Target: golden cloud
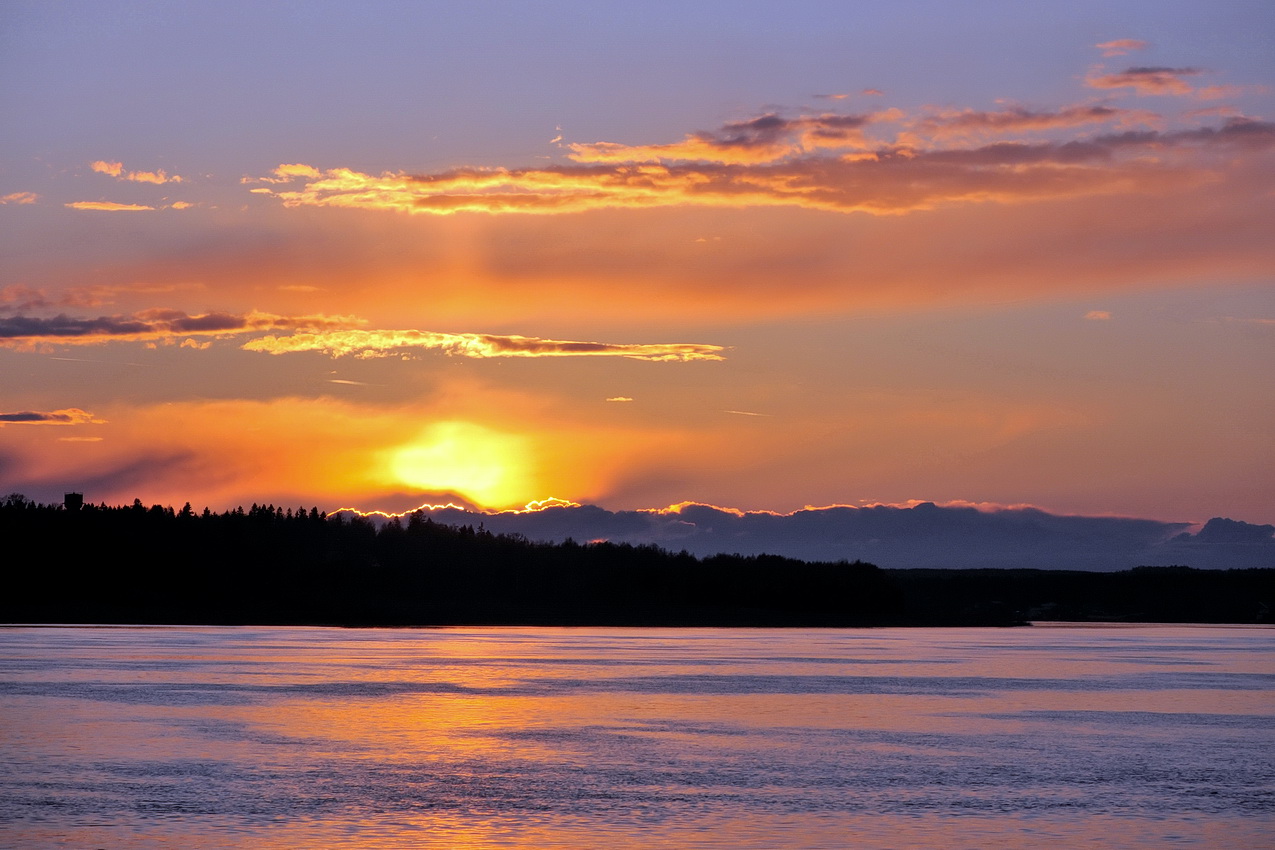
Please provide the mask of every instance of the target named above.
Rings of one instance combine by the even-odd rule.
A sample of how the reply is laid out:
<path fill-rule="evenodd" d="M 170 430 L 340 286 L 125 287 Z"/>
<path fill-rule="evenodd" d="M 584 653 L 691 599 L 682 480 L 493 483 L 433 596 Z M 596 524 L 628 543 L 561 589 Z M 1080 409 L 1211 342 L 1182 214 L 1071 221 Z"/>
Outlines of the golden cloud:
<path fill-rule="evenodd" d="M 446 215 L 461 212 L 556 214 L 601 209 L 683 206 L 749 207 L 786 206 L 842 212 L 898 214 L 956 203 L 1016 203 L 1056 198 L 1148 192 L 1213 179 L 1217 169 L 1241 167 L 1237 152 L 1275 147 L 1275 125 L 1236 116 L 1215 127 L 1173 132 L 1126 132 L 1058 142 L 1032 143 L 1012 141 L 939 148 L 896 143 L 834 155 L 792 141 L 789 128 L 814 126 L 797 120 L 775 119 L 756 126 L 781 128 L 772 135 L 757 129 L 750 136 L 697 139 L 671 146 L 624 146 L 599 143 L 588 148 L 588 162 L 531 169 L 469 168 L 419 176 L 393 171 L 374 175 L 343 168 L 324 170 L 297 189 L 270 192 L 288 207 L 317 206 L 391 210 L 416 214 Z M 935 116 L 917 127 L 937 136 L 1069 127 L 1106 121 L 1151 123 L 1155 115 L 1093 105 L 1044 114 L 1015 109 L 994 113 L 966 112 Z M 717 158 L 686 162 L 701 148 Z M 841 138 L 836 144 L 858 145 Z M 303 166 L 286 166 L 302 174 Z"/>
<path fill-rule="evenodd" d="M 15 192 L 0 197 L 0 205 L 9 204 L 11 203 L 21 205 L 33 204 L 37 201 L 39 197 L 36 193 L 30 192 Z"/>
<path fill-rule="evenodd" d="M 467 333 L 445 333 L 415 330 L 337 330 L 311 333 L 299 333 L 284 337 L 271 335 L 248 341 L 242 349 L 276 354 L 316 351 L 335 357 L 351 355 L 361 358 L 369 358 L 401 355 L 416 349 L 439 350 L 451 355 L 475 358 L 524 357 L 611 356 L 653 361 L 722 360 L 723 346 L 700 344 L 623 344 L 556 340 L 522 336 Z"/>
<path fill-rule="evenodd" d="M 122 162 L 115 162 L 100 160 L 89 163 L 92 171 L 115 177 L 119 177 L 123 170 L 123 166 Z"/>
<path fill-rule="evenodd" d="M 162 168 L 154 171 L 125 171 L 122 162 L 99 160 L 90 163 L 90 167 L 94 172 L 104 174 L 124 181 L 146 183 L 160 185 L 168 183 L 183 183 L 183 178 L 177 175 L 168 175 Z"/>

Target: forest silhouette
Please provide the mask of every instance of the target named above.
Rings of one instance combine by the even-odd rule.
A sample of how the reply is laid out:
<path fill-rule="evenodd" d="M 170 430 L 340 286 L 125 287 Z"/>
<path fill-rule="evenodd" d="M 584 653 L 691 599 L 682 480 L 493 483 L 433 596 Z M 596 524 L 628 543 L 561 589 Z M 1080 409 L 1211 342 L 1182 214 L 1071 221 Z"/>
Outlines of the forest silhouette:
<path fill-rule="evenodd" d="M 1020 625 L 1030 621 L 1268 623 L 1275 589 L 1275 569 L 1198 570 L 1187 567 L 1141 567 L 1117 573 L 1024 569 L 884 569 L 862 561 L 807 562 L 779 556 L 723 554 L 702 558 L 649 545 L 604 542 L 543 543 L 474 526 L 439 524 L 420 512 L 379 524 L 359 516 L 254 504 L 219 513 L 153 505 L 38 504 L 14 493 L 0 500 L 0 530 L 9 552 L 0 623 L 239 624 L 385 626 L 498 625 L 759 626 Z"/>

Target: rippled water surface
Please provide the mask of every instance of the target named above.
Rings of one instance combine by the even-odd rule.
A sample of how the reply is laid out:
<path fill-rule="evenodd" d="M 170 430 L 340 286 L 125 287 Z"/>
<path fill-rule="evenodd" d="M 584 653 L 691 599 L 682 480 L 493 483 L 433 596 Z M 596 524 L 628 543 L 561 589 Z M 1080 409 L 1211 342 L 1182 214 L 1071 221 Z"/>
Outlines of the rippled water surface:
<path fill-rule="evenodd" d="M 1162 847 L 1275 848 L 1275 630 L 1180 627 L 1037 627 L 1020 629 L 735 630 L 532 629 L 356 630 L 292 628 L 0 628 L 0 846 L 83 848 L 647 848 Z"/>

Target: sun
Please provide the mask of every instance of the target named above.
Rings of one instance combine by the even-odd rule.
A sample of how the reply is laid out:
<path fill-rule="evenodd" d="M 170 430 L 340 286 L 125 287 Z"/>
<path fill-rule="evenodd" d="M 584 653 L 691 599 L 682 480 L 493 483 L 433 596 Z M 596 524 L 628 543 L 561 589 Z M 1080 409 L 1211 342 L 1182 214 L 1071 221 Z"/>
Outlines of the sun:
<path fill-rule="evenodd" d="M 507 507 L 528 500 L 531 487 L 530 453 L 526 438 L 503 433 L 473 423 L 452 421 L 437 423 L 429 427 L 417 441 L 393 451 L 390 460 L 390 469 L 396 481 L 423 491 L 454 493 L 482 507 Z"/>

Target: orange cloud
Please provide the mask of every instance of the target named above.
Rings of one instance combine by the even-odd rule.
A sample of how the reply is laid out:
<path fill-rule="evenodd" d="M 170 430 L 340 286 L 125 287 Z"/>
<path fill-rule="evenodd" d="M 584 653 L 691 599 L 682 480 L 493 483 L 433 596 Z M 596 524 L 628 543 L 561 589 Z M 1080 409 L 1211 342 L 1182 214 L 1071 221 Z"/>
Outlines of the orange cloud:
<path fill-rule="evenodd" d="M 146 205 L 117 203 L 113 202 L 91 201 L 82 201 L 63 204 L 68 208 L 80 210 L 103 211 L 153 211 L 157 207 Z"/>
<path fill-rule="evenodd" d="M 26 411 L 11 413 L 0 413 L 0 427 L 11 424 L 42 425 L 65 425 L 106 424 L 106 420 L 97 418 L 92 414 L 78 408 L 68 408 L 48 412 Z"/>
<path fill-rule="evenodd" d="M 34 204 L 39 198 L 38 194 L 31 192 L 15 192 L 0 197 L 0 205 L 13 203 L 14 204 L 23 205 Z"/>
<path fill-rule="evenodd" d="M 700 344 L 624 344 L 555 340 L 521 336 L 466 333 L 446 333 L 412 330 L 337 330 L 314 333 L 299 333 L 285 337 L 267 336 L 244 343 L 242 349 L 277 354 L 310 351 L 319 351 L 334 357 L 350 355 L 361 358 L 400 355 L 414 349 L 440 350 L 453 355 L 476 358 L 515 357 L 616 356 L 633 359 L 659 361 L 723 360 L 723 346 Z"/>

